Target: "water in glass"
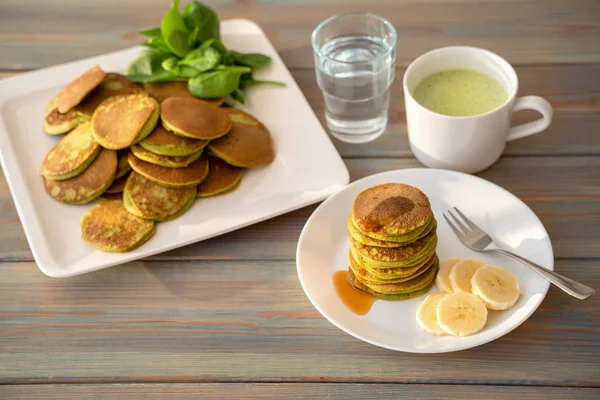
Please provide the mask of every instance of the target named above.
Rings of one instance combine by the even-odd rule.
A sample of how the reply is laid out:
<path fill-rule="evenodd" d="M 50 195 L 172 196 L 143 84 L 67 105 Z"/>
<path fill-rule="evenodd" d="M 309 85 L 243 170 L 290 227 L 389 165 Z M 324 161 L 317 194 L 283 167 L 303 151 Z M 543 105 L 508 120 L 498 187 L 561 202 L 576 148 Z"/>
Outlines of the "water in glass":
<path fill-rule="evenodd" d="M 365 34 L 339 36 L 327 41 L 320 48 L 319 55 L 315 54 L 317 81 L 324 95 L 327 123 L 332 135 L 343 141 L 353 143 L 364 143 L 373 140 L 384 132 L 387 125 L 390 94 L 390 86 L 394 78 L 395 51 L 382 38 Z"/>

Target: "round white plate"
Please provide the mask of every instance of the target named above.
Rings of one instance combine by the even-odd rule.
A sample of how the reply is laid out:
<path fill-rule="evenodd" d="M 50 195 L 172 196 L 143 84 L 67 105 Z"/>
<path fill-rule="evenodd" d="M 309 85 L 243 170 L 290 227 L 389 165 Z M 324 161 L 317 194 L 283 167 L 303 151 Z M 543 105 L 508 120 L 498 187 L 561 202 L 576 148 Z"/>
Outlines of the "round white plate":
<path fill-rule="evenodd" d="M 510 332 L 526 320 L 537 308 L 547 293 L 549 283 L 543 278 L 519 263 L 501 255 L 473 252 L 461 244 L 443 218 L 441 213 L 455 206 L 482 228 L 499 244 L 553 271 L 553 251 L 547 232 L 538 218 L 522 201 L 501 187 L 475 176 L 451 171 L 430 169 L 404 169 L 377 174 L 352 183 L 323 202 L 308 220 L 301 234 L 297 249 L 297 266 L 299 278 L 305 293 L 318 311 L 337 327 L 363 341 L 392 350 L 421 353 L 435 353 L 456 351 L 478 346 L 496 339 Z M 369 312 L 363 316 L 355 314 L 346 308 L 335 291 L 332 278 L 335 271 L 348 269 L 347 261 L 349 246 L 346 223 L 355 196 L 369 187 L 388 182 L 406 183 L 417 187 L 427 195 L 438 223 L 438 239 L 437 253 L 441 261 L 450 258 L 475 258 L 490 264 L 505 267 L 517 277 L 520 283 L 521 297 L 513 308 L 507 311 L 489 311 L 486 327 L 480 332 L 468 337 L 434 336 L 422 331 L 416 320 L 416 311 L 424 296 L 404 301 L 376 301 Z M 430 293 L 437 291 L 435 284 Z"/>

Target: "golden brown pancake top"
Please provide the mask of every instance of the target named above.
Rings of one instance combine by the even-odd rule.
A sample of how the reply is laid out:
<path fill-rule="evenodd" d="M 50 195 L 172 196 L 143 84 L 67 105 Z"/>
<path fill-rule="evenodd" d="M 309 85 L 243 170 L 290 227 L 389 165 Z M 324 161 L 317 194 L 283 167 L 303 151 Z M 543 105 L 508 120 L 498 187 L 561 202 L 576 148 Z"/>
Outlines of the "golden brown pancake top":
<path fill-rule="evenodd" d="M 363 191 L 355 198 L 352 208 L 352 218 L 356 225 L 365 232 L 375 232 L 385 235 L 400 235 L 411 231 L 426 223 L 431 213 L 430 203 L 426 195 L 416 187 L 404 184 L 392 183 L 388 183 L 374 186 Z"/>
<path fill-rule="evenodd" d="M 146 220 L 131 214 L 125 210 L 122 200 L 104 200 L 93 207 L 81 218 L 80 223 L 82 231 L 82 239 L 88 243 L 105 251 L 125 251 L 133 247 L 152 233 L 155 228 L 154 221 Z"/>
<path fill-rule="evenodd" d="M 88 201 L 100 193 L 112 180 L 116 171 L 117 165 L 117 156 L 115 151 L 103 149 L 96 158 L 84 172 L 70 179 L 57 181 L 55 180 L 45 180 L 45 188 L 47 193 L 52 197 L 60 201 L 68 203 L 79 203 Z"/>
<path fill-rule="evenodd" d="M 45 118 L 45 122 L 49 125 L 54 126 L 59 126 L 63 124 L 73 122 L 78 120 L 78 116 L 74 110 L 67 111 L 65 114 L 61 113 L 56 109 L 52 110 Z"/>
<path fill-rule="evenodd" d="M 242 168 L 231 166 L 224 161 L 216 157 L 209 157 L 209 172 L 206 178 L 198 187 L 198 194 L 209 193 L 207 194 L 218 192 L 233 185 L 240 177 L 243 171 Z"/>
<path fill-rule="evenodd" d="M 166 126 L 177 134 L 180 130 L 184 135 L 199 139 L 211 139 L 220 137 L 226 134 L 231 127 L 232 122 L 228 117 L 225 111 L 206 102 L 195 98 L 182 98 L 173 97 L 165 99 L 161 104 L 161 118 Z"/>
<path fill-rule="evenodd" d="M 200 143 L 207 144 L 209 141 L 184 137 L 182 136 L 176 135 L 164 128 L 161 123 L 156 125 L 156 126 L 150 135 L 144 139 L 144 142 L 151 145 L 162 145 L 181 146 L 185 147 L 194 146 L 198 145 Z"/>
<path fill-rule="evenodd" d="M 123 149 L 131 145 L 142 130 L 144 126 L 156 109 L 156 104 L 154 100 L 143 94 L 131 94 L 131 95 L 111 97 L 100 104 L 94 113 L 91 122 L 94 133 L 100 143 L 105 147 L 113 149 Z"/>
<path fill-rule="evenodd" d="M 273 161 L 275 156 L 271 136 L 267 128 L 255 118 L 245 112 L 231 108 L 223 108 L 229 114 L 233 124 L 231 129 L 227 135 L 221 138 L 214 140 L 209 143 L 209 148 L 214 149 L 218 154 L 222 154 L 227 160 L 235 164 L 249 168 L 254 168 L 264 166 L 269 164 Z"/>
<path fill-rule="evenodd" d="M 154 182 L 168 186 L 189 186 L 196 185 L 203 181 L 208 173 L 208 160 L 206 156 L 201 156 L 198 160 L 183 168 L 171 168 L 153 164 L 142 160 L 131 154 L 129 156 L 129 162 L 133 170 Z"/>
<path fill-rule="evenodd" d="M 135 208 L 146 218 L 157 220 L 163 219 L 168 215 L 174 214 L 187 204 L 196 196 L 196 189 L 194 186 L 172 187 L 166 187 L 158 184 L 147 179 L 143 176 L 133 171 L 128 179 L 125 190 Z"/>
<path fill-rule="evenodd" d="M 110 194 L 120 193 L 123 192 L 126 183 L 129 176 L 129 174 L 125 174 L 127 175 L 122 176 L 119 178 L 114 180 L 110 187 L 107 189 L 105 193 Z"/>
<path fill-rule="evenodd" d="M 93 137 L 91 132 L 89 123 L 82 123 L 69 133 L 64 136 L 49 152 L 42 163 L 40 171 L 41 175 L 48 177 L 56 177 L 66 175 L 80 167 L 91 157 L 97 154 L 99 145 Z"/>
<path fill-rule="evenodd" d="M 138 94 L 144 92 L 141 86 L 131 81 L 124 75 L 116 73 L 107 73 L 101 83 L 85 97 L 83 101 L 73 108 L 74 110 L 86 116 L 91 117 L 96 108 L 105 100 L 111 97 L 119 95 Z"/>
<path fill-rule="evenodd" d="M 189 90 L 187 82 L 179 81 L 174 81 L 171 82 L 145 83 L 144 88 L 147 93 L 161 103 L 167 98 L 172 97 L 195 98 Z M 218 106 L 222 104 L 224 99 L 222 98 L 217 98 L 213 99 L 201 99 L 213 105 Z"/>
<path fill-rule="evenodd" d="M 46 115 L 56 109 L 61 113 L 65 113 L 81 102 L 93 89 L 99 85 L 104 78 L 106 74 L 99 66 L 95 66 L 64 87 L 48 104 L 45 111 Z"/>

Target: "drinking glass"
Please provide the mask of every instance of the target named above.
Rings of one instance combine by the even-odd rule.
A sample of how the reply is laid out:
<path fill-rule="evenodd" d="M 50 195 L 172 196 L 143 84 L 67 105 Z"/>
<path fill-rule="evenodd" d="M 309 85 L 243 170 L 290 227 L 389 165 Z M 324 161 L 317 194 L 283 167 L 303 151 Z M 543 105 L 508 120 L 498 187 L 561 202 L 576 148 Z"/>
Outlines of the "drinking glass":
<path fill-rule="evenodd" d="M 383 134 L 387 126 L 391 84 L 394 80 L 396 55 L 395 47 L 397 36 L 395 29 L 390 22 L 378 16 L 367 13 L 348 13 L 331 17 L 319 24 L 312 34 L 312 44 L 314 55 L 317 82 L 324 95 L 326 121 L 329 130 L 333 136 L 342 141 L 350 143 L 364 143 L 372 141 Z"/>

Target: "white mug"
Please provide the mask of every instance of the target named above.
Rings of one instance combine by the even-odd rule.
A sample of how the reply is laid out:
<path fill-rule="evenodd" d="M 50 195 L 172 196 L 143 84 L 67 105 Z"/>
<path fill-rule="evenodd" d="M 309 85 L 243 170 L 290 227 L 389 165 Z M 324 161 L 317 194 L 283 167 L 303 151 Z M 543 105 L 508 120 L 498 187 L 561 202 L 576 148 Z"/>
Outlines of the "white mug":
<path fill-rule="evenodd" d="M 475 173 L 485 169 L 495 163 L 503 152 L 506 142 L 528 136 L 542 131 L 550 125 L 552 118 L 552 108 L 549 102 L 539 96 L 527 96 L 516 98 L 518 87 L 518 79 L 515 71 L 507 61 L 490 51 L 474 47 L 460 46 L 451 46 L 437 49 L 421 55 L 409 65 L 404 75 L 403 84 L 409 141 L 412 152 L 421 163 L 432 168 L 450 169 L 468 173 Z M 505 89 L 509 97 L 504 104 L 486 113 L 472 116 L 450 116 L 439 114 L 424 107 L 413 98 L 412 93 L 416 86 L 426 77 L 442 70 L 456 68 L 472 69 L 493 76 Z M 511 128 L 510 123 L 512 112 L 532 108 L 543 115 L 540 119 Z"/>

